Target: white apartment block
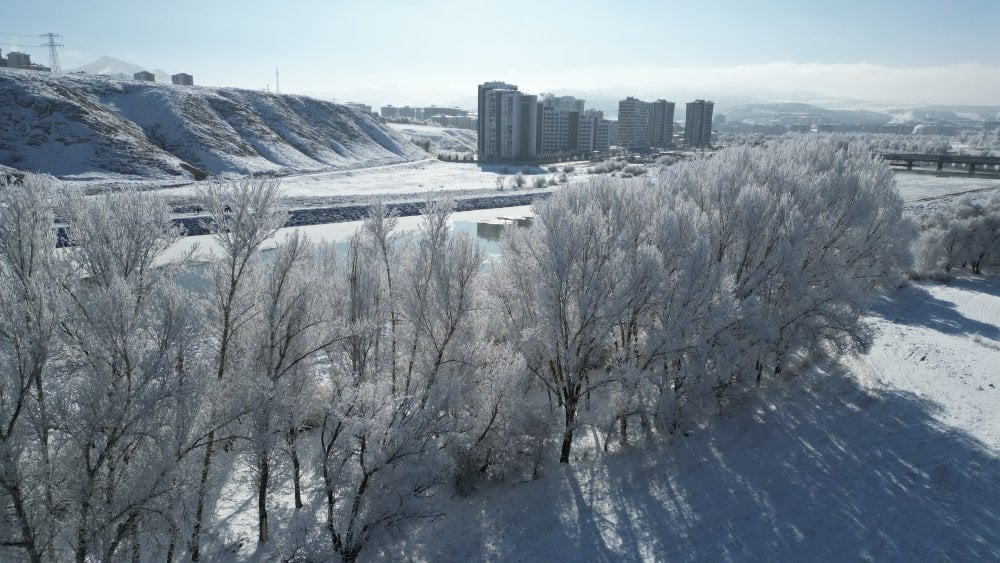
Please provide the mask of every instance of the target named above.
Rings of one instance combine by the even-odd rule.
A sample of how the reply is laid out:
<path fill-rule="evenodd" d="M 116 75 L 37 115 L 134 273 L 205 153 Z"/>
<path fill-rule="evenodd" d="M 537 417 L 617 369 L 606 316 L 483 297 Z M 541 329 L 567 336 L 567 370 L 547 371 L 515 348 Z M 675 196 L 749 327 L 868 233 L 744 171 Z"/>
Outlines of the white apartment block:
<path fill-rule="evenodd" d="M 552 154 L 577 150 L 578 128 L 579 117 L 583 111 L 585 101 L 571 96 L 556 97 L 548 94 L 539 103 L 539 129 L 537 142 L 540 154 Z"/>
<path fill-rule="evenodd" d="M 618 125 L 618 145 L 627 149 L 649 149 L 651 132 L 650 128 L 652 108 L 652 104 L 643 101 L 630 96 L 619 102 Z"/>
<path fill-rule="evenodd" d="M 480 115 L 480 122 L 483 132 L 481 160 L 519 160 L 534 159 L 537 154 L 537 96 L 525 94 L 516 90 L 506 89 L 488 89 L 484 96 L 484 110 Z"/>
<path fill-rule="evenodd" d="M 684 143 L 689 147 L 702 147 L 710 145 L 711 141 L 711 129 L 713 116 L 714 102 L 699 99 L 686 104 L 686 113 Z"/>
<path fill-rule="evenodd" d="M 592 109 L 588 109 L 579 117 L 578 137 L 577 150 L 584 153 L 590 154 L 596 151 L 607 153 L 610 149 L 610 122 L 604 119 L 604 115 L 602 111 Z"/>
<path fill-rule="evenodd" d="M 486 106 L 486 99 L 489 92 L 495 90 L 506 90 L 517 91 L 518 87 L 512 84 L 508 84 L 501 81 L 492 81 L 478 85 L 477 93 L 478 95 L 477 110 L 479 119 L 477 125 L 478 140 L 477 145 L 477 151 L 481 158 L 485 158 L 487 141 L 486 128 L 488 117 Z"/>

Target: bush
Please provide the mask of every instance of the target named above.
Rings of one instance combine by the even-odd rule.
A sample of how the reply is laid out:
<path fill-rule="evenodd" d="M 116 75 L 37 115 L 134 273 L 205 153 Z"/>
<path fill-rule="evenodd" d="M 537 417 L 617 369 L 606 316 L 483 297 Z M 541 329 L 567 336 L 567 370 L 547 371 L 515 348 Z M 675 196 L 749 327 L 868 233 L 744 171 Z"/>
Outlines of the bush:
<path fill-rule="evenodd" d="M 622 170 L 622 177 L 626 178 L 639 176 L 646 173 L 648 171 L 644 166 L 636 164 L 625 166 Z"/>
<path fill-rule="evenodd" d="M 429 139 L 422 139 L 410 138 L 411 142 L 423 150 L 428 153 L 432 153 L 433 145 Z"/>

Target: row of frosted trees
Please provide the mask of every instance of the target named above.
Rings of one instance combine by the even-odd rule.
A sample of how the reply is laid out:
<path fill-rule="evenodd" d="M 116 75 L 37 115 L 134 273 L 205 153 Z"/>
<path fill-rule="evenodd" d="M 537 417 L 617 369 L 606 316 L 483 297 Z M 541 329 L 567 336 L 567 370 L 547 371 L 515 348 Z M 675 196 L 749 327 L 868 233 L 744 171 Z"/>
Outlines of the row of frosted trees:
<path fill-rule="evenodd" d="M 940 206 L 924 213 L 920 219 L 921 233 L 914 247 L 916 273 L 925 276 L 949 276 L 953 269 L 967 268 L 974 274 L 981 274 L 984 267 L 1000 265 L 1000 194 L 994 193 L 986 197 L 966 196 L 951 205 Z"/>
<path fill-rule="evenodd" d="M 215 229 L 212 261 L 202 267 L 193 292 L 177 284 L 191 264 L 172 250 L 179 235 L 162 200 L 142 192 L 91 199 L 61 195 L 50 180 L 34 177 L 0 188 L 0 554 L 30 560 L 195 560 L 225 557 L 233 542 L 218 515 L 221 503 L 251 496 L 259 548 L 285 559 L 356 558 L 364 549 L 374 555 L 388 532 L 435 513 L 434 494 L 471 494 L 486 480 L 532 478 L 549 463 L 572 461 L 581 427 L 596 430 L 598 448 L 617 448 L 673 432 L 807 358 L 866 349 L 871 337 L 861 318 L 875 291 L 896 282 L 907 261 L 911 231 L 888 168 L 861 148 L 825 142 L 785 142 L 766 147 L 740 147 L 669 168 L 661 177 L 632 182 L 603 180 L 559 191 L 538 208 L 533 226 L 510 231 L 499 257 L 487 261 L 474 239 L 449 229 L 449 203 L 428 203 L 416 237 L 400 234 L 395 216 L 379 203 L 347 245 L 314 244 L 295 234 L 278 237 L 274 250 L 260 252 L 285 221 L 276 183 L 258 180 L 213 186 L 199 195 Z M 55 214 L 66 225 L 73 246 L 57 250 L 52 227 Z"/>

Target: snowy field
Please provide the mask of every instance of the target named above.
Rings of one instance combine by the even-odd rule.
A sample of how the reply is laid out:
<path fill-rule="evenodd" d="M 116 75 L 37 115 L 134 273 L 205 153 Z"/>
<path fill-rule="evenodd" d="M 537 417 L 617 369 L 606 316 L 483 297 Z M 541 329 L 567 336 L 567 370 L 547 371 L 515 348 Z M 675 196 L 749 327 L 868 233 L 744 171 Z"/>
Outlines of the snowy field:
<path fill-rule="evenodd" d="M 459 191 L 463 192 L 496 191 L 498 178 L 502 178 L 508 185 L 522 167 L 443 162 L 436 159 L 428 159 L 415 162 L 353 170 L 296 175 L 282 178 L 281 187 L 284 194 L 292 199 L 362 197 L 378 194 L 412 197 L 440 191 Z M 192 196 L 197 188 L 193 185 L 164 189 L 158 192 L 167 197 L 183 198 Z M 586 173 L 586 163 L 566 163 L 576 167 L 574 171 L 566 174 L 569 183 L 583 182 L 589 177 Z M 555 175 L 538 166 L 526 167 L 526 189 L 536 177 L 543 177 L 547 180 Z"/>
<path fill-rule="evenodd" d="M 549 165 L 527 167 L 444 162 L 432 157 L 419 161 L 335 171 L 296 174 L 280 178 L 282 190 L 293 206 L 358 202 L 372 195 L 386 195 L 398 198 L 418 198 L 437 192 L 448 192 L 454 195 L 466 195 L 478 192 L 496 192 L 499 178 L 505 182 L 505 189 L 510 189 L 513 176 L 523 168 L 526 172 L 526 188 L 530 188 L 534 179 L 540 177 L 548 180 L 559 175 L 547 171 Z M 908 203 L 931 200 L 957 194 L 971 193 L 1000 188 L 1000 177 L 972 176 L 955 172 L 944 175 L 922 172 L 895 171 L 896 182 L 902 197 Z M 156 191 L 171 201 L 188 201 L 197 190 L 197 184 L 189 183 L 181 186 L 163 187 L 159 184 L 137 180 L 132 183 L 139 188 L 161 188 Z M 587 182 L 592 176 L 586 173 L 589 161 L 556 164 L 560 172 L 569 164 L 574 170 L 566 174 L 569 185 Z M 69 184 L 77 187 L 95 189 L 103 185 L 122 187 L 130 185 L 119 180 L 90 179 L 85 181 L 74 181 Z"/>
<path fill-rule="evenodd" d="M 961 193 L 971 192 L 993 188 L 1000 188 L 1000 177 L 995 176 L 991 177 L 970 175 L 959 173 L 950 173 L 945 175 L 923 172 L 909 172 L 896 170 L 895 174 L 897 185 L 904 201 L 911 202 L 931 198 L 936 198 Z"/>
<path fill-rule="evenodd" d="M 432 126 L 428 125 L 417 125 L 394 123 L 386 123 L 387 126 L 395 130 L 407 138 L 419 140 L 429 140 L 437 150 L 459 152 L 474 151 L 477 147 L 477 134 L 476 130 Z"/>
<path fill-rule="evenodd" d="M 442 519 L 426 523 L 377 557 L 417 561 L 600 561 L 665 560 L 702 561 L 737 560 L 979 560 L 1000 558 L 1000 354 L 1000 278 L 995 276 L 903 288 L 879 303 L 871 320 L 880 332 L 872 353 L 841 366 L 821 366 L 786 381 L 769 382 L 769 391 L 730 408 L 707 427 L 675 442 L 551 469 L 538 481 L 514 487 L 500 486 L 468 499 L 451 499 Z"/>

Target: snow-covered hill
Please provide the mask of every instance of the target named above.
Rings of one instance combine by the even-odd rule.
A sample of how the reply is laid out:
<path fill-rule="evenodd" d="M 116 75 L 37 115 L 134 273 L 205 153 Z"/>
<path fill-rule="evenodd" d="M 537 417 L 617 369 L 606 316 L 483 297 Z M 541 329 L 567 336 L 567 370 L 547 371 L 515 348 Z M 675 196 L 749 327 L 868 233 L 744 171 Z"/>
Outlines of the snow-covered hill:
<path fill-rule="evenodd" d="M 419 141 L 424 140 L 430 141 L 434 150 L 462 152 L 473 151 L 477 148 L 477 134 L 476 130 L 410 124 L 388 123 L 389 126 L 407 138 Z"/>
<path fill-rule="evenodd" d="M 0 70 L 0 165 L 52 174 L 68 179 L 91 179 L 126 176 L 152 180 L 187 179 L 195 169 L 211 174 L 286 174 L 309 171 L 334 170 L 403 162 L 427 157 L 414 143 L 366 114 L 338 104 L 301 96 L 276 94 L 232 88 L 185 87 L 88 75 L 68 75 L 57 77 L 37 72 Z"/>

